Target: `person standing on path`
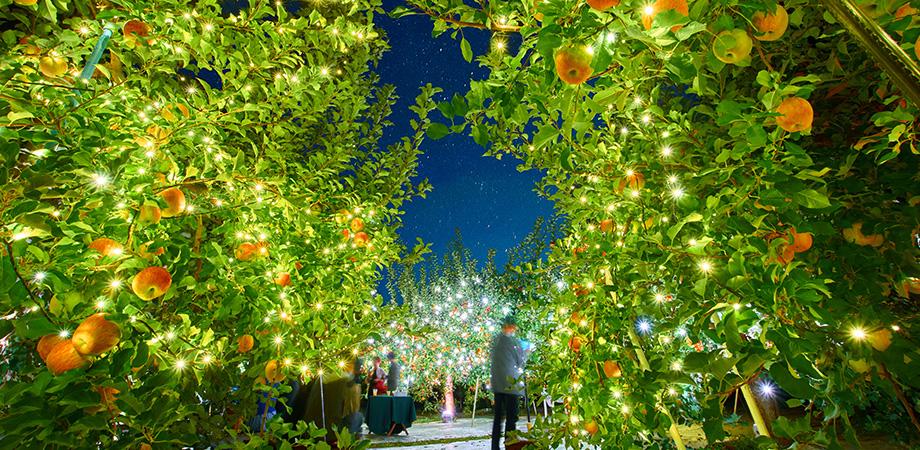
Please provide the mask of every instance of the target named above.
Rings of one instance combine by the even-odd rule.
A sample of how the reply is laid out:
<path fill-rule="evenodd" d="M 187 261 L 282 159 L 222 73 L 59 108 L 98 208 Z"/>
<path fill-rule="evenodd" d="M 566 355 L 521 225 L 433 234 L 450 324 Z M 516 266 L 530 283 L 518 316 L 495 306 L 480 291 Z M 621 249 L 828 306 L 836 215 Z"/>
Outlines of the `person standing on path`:
<path fill-rule="evenodd" d="M 400 378 L 401 368 L 396 358 L 395 353 L 391 351 L 387 355 L 389 366 L 387 376 L 387 389 L 390 394 L 394 396 L 397 390 L 398 390 Z"/>
<path fill-rule="evenodd" d="M 494 411 L 493 428 L 491 438 L 491 450 L 500 450 L 500 443 L 502 436 L 502 422 L 505 422 L 504 434 L 507 440 L 508 434 L 515 431 L 518 418 L 519 399 L 523 394 L 524 389 L 523 378 L 524 354 L 520 341 L 514 336 L 517 330 L 516 320 L 511 316 L 507 316 L 503 319 L 501 332 L 496 335 L 491 348 L 491 384 L 494 395 Z"/>

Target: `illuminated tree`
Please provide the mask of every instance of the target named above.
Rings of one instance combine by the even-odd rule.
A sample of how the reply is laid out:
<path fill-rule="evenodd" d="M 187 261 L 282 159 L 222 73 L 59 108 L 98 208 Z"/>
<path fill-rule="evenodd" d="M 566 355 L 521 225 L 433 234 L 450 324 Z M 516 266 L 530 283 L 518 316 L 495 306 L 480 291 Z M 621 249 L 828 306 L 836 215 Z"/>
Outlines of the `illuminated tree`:
<path fill-rule="evenodd" d="M 175 1 L 62 2 L 43 0 L 4 5 L 0 98 L 0 239 L 0 305 L 4 382 L 0 389 L 0 440 L 24 446 L 135 448 L 141 444 L 160 446 L 205 445 L 231 439 L 254 413 L 258 390 L 275 392 L 272 383 L 334 370 L 366 341 L 374 324 L 389 317 L 372 308 L 382 300 L 369 295 L 379 268 L 396 261 L 402 249 L 394 232 L 402 202 L 428 189 L 426 183 L 411 185 L 434 89 L 424 86 L 414 108 L 413 134 L 385 150 L 377 146 L 393 100 L 393 87 L 378 86 L 369 70 L 386 47 L 372 24 L 374 1 L 310 4 L 292 14 L 280 3 L 257 1 L 240 11 L 222 11 L 219 1 Z M 251 437 L 254 447 L 287 431 L 272 427 L 268 435 Z M 82 71 L 98 42 L 102 62 Z"/>
<path fill-rule="evenodd" d="M 448 410 L 444 414 L 453 417 L 451 394 L 454 384 L 469 386 L 488 383 L 489 375 L 489 350 L 503 318 L 516 311 L 516 304 L 511 301 L 506 284 L 495 266 L 492 253 L 486 263 L 480 267 L 458 235 L 440 260 L 435 260 L 420 268 L 409 267 L 401 272 L 395 284 L 394 298 L 399 298 L 406 311 L 404 322 L 386 334 L 383 347 L 396 351 L 403 365 L 403 377 L 415 398 L 430 398 L 441 389 L 448 398 Z"/>
<path fill-rule="evenodd" d="M 541 188 L 571 225 L 542 270 L 561 273 L 568 288 L 562 293 L 544 290 L 554 304 L 536 306 L 550 326 L 545 337 L 555 351 L 547 352 L 540 371 L 552 397 L 566 402 L 532 434 L 541 447 L 562 442 L 577 448 L 585 440 L 613 448 L 684 446 L 675 424 L 687 421 L 686 407 L 675 394 L 697 387 L 703 427 L 710 442 L 724 438 L 722 399 L 740 389 L 753 406 L 757 380 L 764 374 L 812 410 L 805 418 L 758 424 L 759 431 L 805 444 L 836 445 L 838 429 L 853 439 L 850 414 L 865 401 L 865 390 L 884 389 L 914 417 L 913 404 L 904 392 L 920 388 L 920 363 L 912 337 L 918 325 L 915 297 L 918 291 L 917 105 L 910 104 L 820 3 L 798 1 L 762 2 L 546 0 L 535 2 L 456 3 L 437 0 L 410 0 L 393 15 L 424 14 L 433 17 L 435 34 L 452 31 L 465 58 L 489 68 L 489 79 L 472 81 L 468 93 L 438 107 L 445 118 L 429 134 L 468 133 L 493 156 L 517 155 L 528 167 L 547 170 Z M 902 2 L 881 5 L 864 5 L 906 50 L 915 50 L 919 30 Z M 491 50 L 477 57 L 460 31 L 495 33 Z M 810 420 L 820 416 L 823 430 L 813 431 Z"/>

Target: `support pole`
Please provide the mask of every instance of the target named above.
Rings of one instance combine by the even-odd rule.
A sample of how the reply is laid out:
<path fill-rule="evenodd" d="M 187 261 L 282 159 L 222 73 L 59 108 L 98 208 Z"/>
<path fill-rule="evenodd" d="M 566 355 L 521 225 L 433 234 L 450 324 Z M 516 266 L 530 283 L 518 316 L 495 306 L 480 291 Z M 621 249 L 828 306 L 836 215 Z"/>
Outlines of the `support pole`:
<path fill-rule="evenodd" d="M 89 80 L 95 71 L 96 66 L 100 60 L 113 34 L 113 31 L 111 25 L 106 25 L 94 48 L 78 78 L 79 81 Z M 74 107 L 79 105 L 78 101 L 76 97 L 72 97 L 71 102 Z M 81 91 L 77 88 L 72 91 L 76 94 L 79 95 Z"/>
<path fill-rule="evenodd" d="M 478 397 L 479 387 L 479 383 L 478 379 L 475 383 L 474 402 L 472 408 L 471 428 L 472 427 L 473 427 L 476 415 L 476 409 Z"/>
<path fill-rule="evenodd" d="M 749 384 L 746 383 L 740 388 L 744 397 L 755 424 L 758 429 L 758 434 L 772 438 L 772 437 L 758 405 L 754 394 Z"/>
<path fill-rule="evenodd" d="M 650 366 L 645 354 L 641 346 L 641 341 L 632 326 L 631 324 L 628 329 L 628 334 L 635 350 L 637 358 L 643 371 L 650 371 Z M 671 422 L 668 432 L 678 450 L 686 450 L 686 447 L 680 434 L 676 422 L 671 415 L 667 407 L 662 404 L 662 410 L 669 418 Z M 605 284 L 609 285 L 613 285 L 613 280 L 609 269 L 604 269 L 603 272 L 605 280 Z M 609 293 L 615 302 L 616 300 L 616 292 Z"/>
<path fill-rule="evenodd" d="M 822 0 L 821 2 L 827 9 L 860 44 L 882 69 L 888 74 L 892 81 L 899 89 L 904 97 L 916 106 L 920 106 L 920 67 L 914 59 L 906 53 L 878 23 L 859 8 L 853 0 Z"/>
<path fill-rule="evenodd" d="M 320 395 L 321 403 L 321 409 L 322 423 L 324 430 L 326 427 L 325 411 L 324 396 L 323 377 L 320 371 L 319 378 Z"/>

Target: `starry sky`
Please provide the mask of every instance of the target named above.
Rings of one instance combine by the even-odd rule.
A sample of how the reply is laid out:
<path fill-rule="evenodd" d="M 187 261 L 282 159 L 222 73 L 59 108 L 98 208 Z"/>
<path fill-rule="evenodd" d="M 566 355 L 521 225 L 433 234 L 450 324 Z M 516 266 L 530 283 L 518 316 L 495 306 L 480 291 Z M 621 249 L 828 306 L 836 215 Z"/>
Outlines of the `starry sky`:
<path fill-rule="evenodd" d="M 434 190 L 424 199 L 416 199 L 406 205 L 400 235 L 405 244 L 411 248 L 417 236 L 430 245 L 434 256 L 444 251 L 459 229 L 466 245 L 480 262 L 485 260 L 489 248 L 497 250 L 496 261 L 500 268 L 507 260 L 505 251 L 514 246 L 530 231 L 537 217 L 554 215 L 552 202 L 538 196 L 534 191 L 535 184 L 543 175 L 538 171 L 517 172 L 519 161 L 507 156 L 501 160 L 482 156 L 484 150 L 467 135 L 451 135 L 438 141 L 426 140 L 420 157 L 419 176 L 430 180 Z M 374 20 L 386 33 L 391 48 L 383 57 L 377 70 L 383 83 L 395 85 L 399 99 L 390 118 L 394 125 L 388 128 L 381 145 L 387 145 L 410 133 L 409 119 L 413 117 L 408 109 L 424 84 L 429 83 L 444 90 L 437 100 L 447 100 L 455 93 L 465 94 L 471 79 L 485 79 L 489 73 L 475 62 L 467 63 L 462 57 L 458 41 L 451 39 L 449 32 L 432 39 L 432 21 L 428 16 L 418 15 L 407 16 L 397 20 L 380 15 Z M 465 30 L 465 37 L 470 41 L 474 54 L 482 54 L 489 50 L 490 33 L 479 30 Z M 403 2 L 399 0 L 384 0 L 384 6 L 388 11 Z M 433 120 L 443 120 L 438 111 L 432 113 Z"/>

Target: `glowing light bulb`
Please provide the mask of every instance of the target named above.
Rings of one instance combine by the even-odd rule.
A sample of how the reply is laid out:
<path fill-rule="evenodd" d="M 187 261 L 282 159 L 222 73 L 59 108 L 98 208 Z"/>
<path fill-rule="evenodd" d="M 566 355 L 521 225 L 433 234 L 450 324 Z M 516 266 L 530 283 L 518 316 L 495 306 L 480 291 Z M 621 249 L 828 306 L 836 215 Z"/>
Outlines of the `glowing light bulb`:
<path fill-rule="evenodd" d="M 654 14 L 655 10 L 653 6 L 652 5 L 648 5 L 644 7 L 643 12 L 646 16 L 650 16 Z"/>
<path fill-rule="evenodd" d="M 766 380 L 762 380 L 762 381 L 758 383 L 758 391 L 760 395 L 766 398 L 772 398 L 776 393 L 776 386 L 770 382 Z"/>
<path fill-rule="evenodd" d="M 672 152 L 672 150 L 670 146 L 664 146 L 661 151 L 661 154 L 665 157 L 671 156 Z"/>
<path fill-rule="evenodd" d="M 670 367 L 672 371 L 680 371 L 682 368 L 682 362 L 678 360 L 676 360 L 671 363 Z"/>
<path fill-rule="evenodd" d="M 683 188 L 679 187 L 674 187 L 671 191 L 671 196 L 676 199 L 677 199 L 681 198 L 684 194 Z"/>
<path fill-rule="evenodd" d="M 273 340 L 276 345 L 280 345 L 283 343 L 283 339 L 282 336 L 278 335 L 276 335 Z"/>
<path fill-rule="evenodd" d="M 46 278 L 47 274 L 44 272 L 39 271 L 41 272 L 36 272 L 33 276 L 33 280 L 36 282 L 41 282 Z"/>
<path fill-rule="evenodd" d="M 175 366 L 176 370 L 180 371 L 184 370 L 187 366 L 187 362 L 183 359 L 179 359 L 175 362 Z"/>
<path fill-rule="evenodd" d="M 711 272 L 712 268 L 712 264 L 707 260 L 704 260 L 699 263 L 699 268 L 701 272 L 707 273 Z"/>
<path fill-rule="evenodd" d="M 636 326 L 637 330 L 641 332 L 642 333 L 648 333 L 652 330 L 652 326 L 651 322 L 646 319 L 640 319 L 639 321 L 638 319 Z"/>
<path fill-rule="evenodd" d="M 58 332 L 58 336 L 62 338 L 68 338 L 71 334 L 71 332 L 69 330 L 63 329 Z"/>
<path fill-rule="evenodd" d="M 867 334 L 864 328 L 860 327 L 855 327 L 849 331 L 852 338 L 858 341 L 860 340 L 864 340 L 867 336 Z"/>
<path fill-rule="evenodd" d="M 101 188 L 107 186 L 110 182 L 109 177 L 105 174 L 101 173 L 97 173 L 92 176 L 92 181 L 95 186 Z"/>

